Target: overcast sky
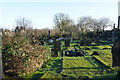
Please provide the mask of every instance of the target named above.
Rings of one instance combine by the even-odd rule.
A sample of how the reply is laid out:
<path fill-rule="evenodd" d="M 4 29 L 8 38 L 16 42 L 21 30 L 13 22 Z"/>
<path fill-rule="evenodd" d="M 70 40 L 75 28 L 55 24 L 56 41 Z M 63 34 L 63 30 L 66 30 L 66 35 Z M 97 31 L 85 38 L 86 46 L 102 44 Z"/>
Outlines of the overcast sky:
<path fill-rule="evenodd" d="M 54 20 L 54 15 L 58 13 L 63 13 L 67 14 L 75 21 L 77 21 L 79 17 L 86 16 L 92 16 L 92 17 L 97 19 L 103 17 L 107 17 L 115 23 L 117 24 L 118 18 L 118 1 L 116 0 L 83 0 L 65 0 L 67 1 L 61 0 L 49 0 L 49 3 L 48 0 L 33 0 L 25 0 L 27 1 L 20 0 L 22 1 L 18 0 L 19 1 L 12 0 L 6 1 L 8 0 L 1 0 L 0 5 L 0 27 L 4 28 L 13 29 L 16 25 L 16 19 L 22 17 L 24 17 L 32 21 L 33 27 L 34 28 L 40 28 L 38 29 L 45 28 L 52 28 L 52 26 L 54 26 L 53 18 Z"/>

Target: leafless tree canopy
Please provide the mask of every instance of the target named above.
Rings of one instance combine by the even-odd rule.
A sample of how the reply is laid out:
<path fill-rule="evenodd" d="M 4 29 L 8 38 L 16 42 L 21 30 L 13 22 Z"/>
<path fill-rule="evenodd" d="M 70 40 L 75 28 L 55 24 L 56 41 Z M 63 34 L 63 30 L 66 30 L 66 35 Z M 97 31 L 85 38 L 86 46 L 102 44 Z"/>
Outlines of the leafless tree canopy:
<path fill-rule="evenodd" d="M 29 20 L 24 17 L 20 18 L 19 17 L 16 21 L 16 25 L 20 27 L 31 28 L 32 26 L 32 21 Z"/>
<path fill-rule="evenodd" d="M 88 16 L 83 16 L 85 17 L 81 17 L 78 19 L 77 26 L 79 27 L 80 31 L 85 32 L 92 31 L 90 30 L 95 31 L 104 31 L 104 29 L 108 27 L 112 27 L 113 26 L 113 22 L 108 19 L 110 18 L 106 18 L 94 19 L 92 17 Z"/>
<path fill-rule="evenodd" d="M 55 15 L 54 18 L 55 27 L 57 27 L 60 31 L 64 32 L 68 32 L 71 31 L 71 27 L 74 25 L 74 21 L 71 19 L 70 19 L 68 15 L 63 13 L 59 13 Z"/>

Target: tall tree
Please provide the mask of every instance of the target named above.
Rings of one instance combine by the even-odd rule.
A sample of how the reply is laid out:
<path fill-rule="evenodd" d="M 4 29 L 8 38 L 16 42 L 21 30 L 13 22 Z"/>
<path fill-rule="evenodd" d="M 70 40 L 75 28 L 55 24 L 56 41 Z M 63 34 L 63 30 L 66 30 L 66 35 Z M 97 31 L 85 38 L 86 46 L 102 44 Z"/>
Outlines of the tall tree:
<path fill-rule="evenodd" d="M 71 31 L 69 30 L 74 24 L 73 20 L 69 18 L 70 17 L 66 14 L 62 13 L 57 13 L 59 14 L 54 15 L 54 19 L 55 27 L 57 27 L 62 33 L 67 32 Z"/>
<path fill-rule="evenodd" d="M 28 19 L 24 17 L 20 18 L 19 17 L 16 21 L 16 25 L 20 27 L 23 27 L 28 28 L 32 27 L 32 21 L 31 21 Z"/>
<path fill-rule="evenodd" d="M 82 33 L 83 32 L 91 31 L 91 30 L 96 32 L 99 31 L 104 31 L 104 29 L 108 27 L 112 27 L 113 26 L 113 22 L 108 19 L 110 18 L 106 18 L 94 19 L 92 17 L 88 16 L 83 16 L 85 17 L 80 17 L 78 21 L 77 25 L 80 29 Z"/>
<path fill-rule="evenodd" d="M 81 32 L 87 32 L 91 30 L 94 25 L 94 19 L 90 16 L 83 16 L 85 17 L 80 17 L 77 23 L 77 25 L 79 28 Z"/>
<path fill-rule="evenodd" d="M 16 36 L 19 36 L 17 35 L 22 36 L 27 39 L 29 38 L 30 39 L 32 31 L 32 21 L 24 17 L 20 17 L 22 18 L 18 18 L 16 21 L 16 27 L 14 31 L 16 32 Z"/>
<path fill-rule="evenodd" d="M 113 26 L 113 22 L 109 20 L 111 19 L 104 17 L 103 17 L 98 20 L 98 24 L 102 31 L 103 30 L 104 32 L 105 28 L 110 27 L 111 27 Z"/>

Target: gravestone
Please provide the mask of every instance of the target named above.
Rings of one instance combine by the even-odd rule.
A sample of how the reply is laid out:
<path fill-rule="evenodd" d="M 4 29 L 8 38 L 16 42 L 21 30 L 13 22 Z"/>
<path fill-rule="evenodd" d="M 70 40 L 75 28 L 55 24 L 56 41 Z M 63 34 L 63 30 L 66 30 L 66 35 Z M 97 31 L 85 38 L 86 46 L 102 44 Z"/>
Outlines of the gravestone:
<path fill-rule="evenodd" d="M 65 43 L 64 43 L 66 48 L 70 47 L 70 40 L 69 39 L 65 39 Z"/>
<path fill-rule="evenodd" d="M 119 35 L 117 40 L 115 42 L 113 46 L 111 51 L 112 53 L 112 61 L 113 61 L 112 65 L 113 67 L 118 66 L 120 67 L 120 35 Z M 120 23 L 120 0 L 118 3 L 118 29 L 119 31 Z"/>
<path fill-rule="evenodd" d="M 111 51 L 112 53 L 112 58 L 113 62 L 112 65 L 113 67 L 118 66 L 120 66 L 120 38 L 118 38 L 114 44 Z"/>
<path fill-rule="evenodd" d="M 62 51 L 61 50 L 61 42 L 60 41 L 56 41 L 55 39 L 54 43 L 54 47 L 53 50 L 54 54 L 52 55 L 55 55 L 56 58 L 58 56 L 58 52 Z M 61 56 L 61 53 L 60 54 Z"/>
<path fill-rule="evenodd" d="M 51 34 L 50 30 L 48 30 L 48 40 L 50 38 Z"/>
<path fill-rule="evenodd" d="M 52 57 L 58 57 L 57 49 L 56 48 L 52 48 L 51 51 L 55 54 L 52 54 Z"/>

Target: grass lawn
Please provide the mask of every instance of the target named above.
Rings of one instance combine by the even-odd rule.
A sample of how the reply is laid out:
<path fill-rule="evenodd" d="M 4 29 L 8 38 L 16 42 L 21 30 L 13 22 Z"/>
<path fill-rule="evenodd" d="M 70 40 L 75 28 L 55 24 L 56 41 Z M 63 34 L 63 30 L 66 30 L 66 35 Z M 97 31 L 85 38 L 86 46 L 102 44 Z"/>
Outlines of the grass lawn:
<path fill-rule="evenodd" d="M 64 57 L 63 62 L 63 70 L 62 74 L 68 75 L 73 74 L 75 78 L 81 77 L 84 76 L 89 76 L 90 78 L 94 78 L 98 76 L 107 75 L 115 75 L 112 77 L 115 77 L 116 73 L 115 72 L 113 73 L 111 69 L 110 69 L 104 65 L 101 64 L 92 57 L 90 56 L 86 56 L 88 57 L 76 57 L 78 58 L 74 57 Z"/>
<path fill-rule="evenodd" d="M 25 75 L 22 77 L 26 78 L 34 80 L 34 79 L 37 80 L 41 78 L 43 79 L 44 78 L 77 78 L 82 79 L 86 76 L 87 76 L 96 80 L 115 80 L 117 75 L 116 69 L 112 68 L 112 59 L 111 46 L 109 44 L 103 45 L 95 45 L 97 43 L 91 43 L 95 46 L 79 46 L 79 40 L 73 40 L 73 41 L 70 45 L 70 47 L 66 50 L 74 50 L 75 48 L 79 50 L 83 50 L 87 55 L 86 55 L 82 57 L 66 57 L 68 56 L 60 57 L 56 57 L 50 58 L 48 62 L 42 66 L 44 67 L 40 69 L 39 69 L 35 72 L 31 74 Z M 50 50 L 54 46 L 52 45 L 46 45 L 46 48 Z M 94 51 L 96 51 L 100 54 L 99 55 L 95 55 L 91 56 Z M 62 42 L 62 49 L 64 49 L 65 48 L 64 43 L 64 41 L 60 41 Z M 102 63 L 104 64 L 101 64 Z"/>

